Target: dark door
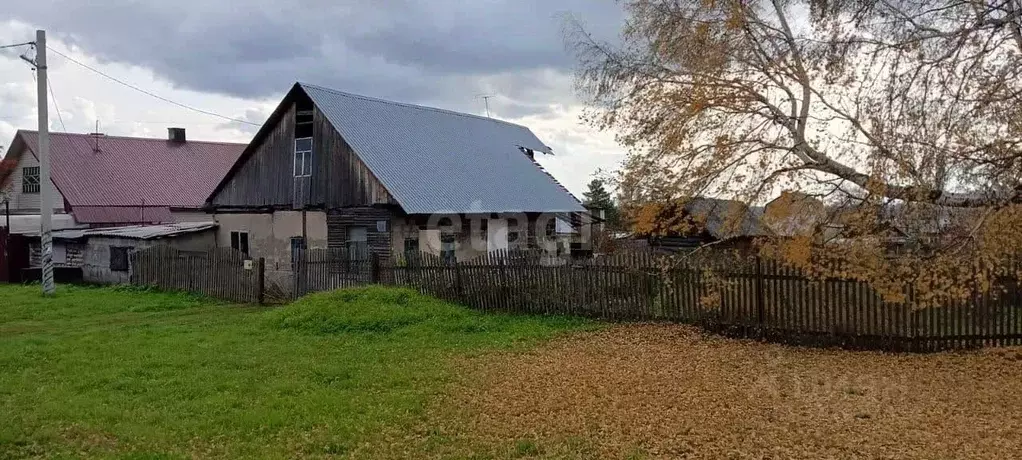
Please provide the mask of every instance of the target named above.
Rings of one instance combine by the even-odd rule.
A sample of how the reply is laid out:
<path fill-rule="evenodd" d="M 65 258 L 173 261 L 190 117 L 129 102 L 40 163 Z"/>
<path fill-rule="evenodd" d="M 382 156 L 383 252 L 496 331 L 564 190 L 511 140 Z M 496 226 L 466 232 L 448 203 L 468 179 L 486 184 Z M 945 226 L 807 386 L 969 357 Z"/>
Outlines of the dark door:
<path fill-rule="evenodd" d="M 7 252 L 8 240 L 8 232 L 6 228 L 0 228 L 0 282 L 10 282 Z"/>
<path fill-rule="evenodd" d="M 6 240 L 7 276 L 9 282 L 15 283 L 19 283 L 23 281 L 22 274 L 22 270 L 29 267 L 29 254 L 28 239 L 23 235 L 13 234 L 7 236 Z"/>

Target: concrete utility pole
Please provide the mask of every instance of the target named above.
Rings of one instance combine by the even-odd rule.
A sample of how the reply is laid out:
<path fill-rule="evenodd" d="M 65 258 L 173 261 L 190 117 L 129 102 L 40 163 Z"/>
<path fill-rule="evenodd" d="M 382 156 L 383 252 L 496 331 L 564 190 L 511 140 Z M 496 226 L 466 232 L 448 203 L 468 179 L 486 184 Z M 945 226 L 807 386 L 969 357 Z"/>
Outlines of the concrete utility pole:
<path fill-rule="evenodd" d="M 40 207 L 42 263 L 41 273 L 43 294 L 48 296 L 55 294 L 52 254 L 52 210 L 53 194 L 50 176 L 49 141 L 48 120 L 48 97 L 46 50 L 47 52 L 45 30 L 37 30 L 35 43 L 36 51 L 36 56 L 38 115 L 38 152 L 40 164 Z"/>

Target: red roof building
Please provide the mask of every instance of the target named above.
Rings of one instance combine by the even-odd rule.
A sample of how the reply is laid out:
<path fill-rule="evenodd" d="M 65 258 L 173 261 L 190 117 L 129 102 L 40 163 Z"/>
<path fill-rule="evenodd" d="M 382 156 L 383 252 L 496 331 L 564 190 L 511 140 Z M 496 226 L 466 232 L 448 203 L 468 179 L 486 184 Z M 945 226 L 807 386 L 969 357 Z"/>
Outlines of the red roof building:
<path fill-rule="evenodd" d="M 124 137 L 89 134 L 50 133 L 51 178 L 56 190 L 63 198 L 63 207 L 73 214 L 77 223 L 98 225 L 172 222 L 171 209 L 199 209 L 241 154 L 247 144 L 185 140 L 183 130 L 171 129 L 169 139 Z M 37 164 L 38 132 L 19 129 L 3 162 L 9 164 Z M 17 193 L 23 179 L 18 166 L 0 174 L 0 187 Z"/>

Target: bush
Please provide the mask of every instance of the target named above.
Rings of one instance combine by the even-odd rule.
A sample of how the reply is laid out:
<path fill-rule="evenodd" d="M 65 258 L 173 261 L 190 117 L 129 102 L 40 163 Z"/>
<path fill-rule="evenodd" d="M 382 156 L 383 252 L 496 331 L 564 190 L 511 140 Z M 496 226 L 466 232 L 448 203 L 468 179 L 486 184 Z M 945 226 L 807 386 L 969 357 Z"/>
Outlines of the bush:
<path fill-rule="evenodd" d="M 368 333 L 387 333 L 418 324 L 429 323 L 441 324 L 462 323 L 474 314 L 461 307 L 419 294 L 412 290 L 369 286 L 314 294 L 303 298 L 292 304 L 278 310 L 269 315 L 271 325 L 277 328 L 324 334 L 345 332 Z"/>

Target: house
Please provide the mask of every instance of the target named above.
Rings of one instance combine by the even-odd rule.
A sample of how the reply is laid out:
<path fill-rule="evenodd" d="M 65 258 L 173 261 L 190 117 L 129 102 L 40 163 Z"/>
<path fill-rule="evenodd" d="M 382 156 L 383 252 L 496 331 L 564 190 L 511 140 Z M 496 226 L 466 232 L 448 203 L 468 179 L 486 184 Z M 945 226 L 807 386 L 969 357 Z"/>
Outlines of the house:
<path fill-rule="evenodd" d="M 535 163 L 535 154 L 552 152 L 525 126 L 485 117 L 361 96 L 296 82 L 210 197 L 208 206 L 220 224 L 219 242 L 267 259 L 267 267 L 288 267 L 294 252 L 304 247 L 360 250 L 387 257 L 422 251 L 464 261 L 497 249 L 543 246 L 555 231 L 550 222 L 560 217 L 582 223 L 587 212 L 580 202 Z"/>
<path fill-rule="evenodd" d="M 763 224 L 769 228 L 773 235 L 780 237 L 807 237 L 816 235 L 822 226 L 826 226 L 828 217 L 827 208 L 821 200 L 811 195 L 795 191 L 783 191 L 781 195 L 767 203 L 764 208 L 763 219 Z"/>
<path fill-rule="evenodd" d="M 186 140 L 184 128 L 169 128 L 167 139 L 108 136 L 97 134 L 50 133 L 51 178 L 54 188 L 53 201 L 48 204 L 40 204 L 39 164 L 37 155 L 38 135 L 35 131 L 18 130 L 4 160 L 11 165 L 6 174 L 0 172 L 0 187 L 8 197 L 11 214 L 38 216 L 41 206 L 49 206 L 54 213 L 71 215 L 76 226 L 93 227 L 209 220 L 201 210 L 206 199 L 244 150 L 244 144 Z"/>
<path fill-rule="evenodd" d="M 57 230 L 53 232 L 53 260 L 57 276 L 67 281 L 80 281 L 99 284 L 121 284 L 130 282 L 130 253 L 158 244 L 167 246 L 181 251 L 204 252 L 216 248 L 215 236 L 217 224 L 213 222 L 186 222 L 170 224 Z M 40 248 L 38 235 L 30 240 L 30 271 L 37 273 L 28 277 L 37 279 L 40 265 Z"/>
<path fill-rule="evenodd" d="M 636 226 L 633 238 L 646 240 L 649 247 L 657 251 L 674 252 L 694 249 L 711 243 L 719 247 L 743 250 L 751 248 L 752 244 L 756 239 L 773 235 L 773 233 L 763 222 L 764 208 L 749 206 L 741 202 L 707 197 L 694 197 L 661 204 L 647 205 L 641 212 L 640 222 Z"/>

